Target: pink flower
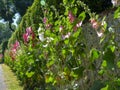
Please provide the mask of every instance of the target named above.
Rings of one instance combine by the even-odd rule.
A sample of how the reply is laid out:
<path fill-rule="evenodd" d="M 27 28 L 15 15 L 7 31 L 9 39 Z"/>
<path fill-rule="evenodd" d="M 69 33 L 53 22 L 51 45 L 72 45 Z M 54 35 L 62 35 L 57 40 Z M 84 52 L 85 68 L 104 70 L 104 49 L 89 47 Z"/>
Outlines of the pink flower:
<path fill-rule="evenodd" d="M 43 20 L 44 25 L 47 21 L 47 18 L 45 16 L 43 19 Z"/>
<path fill-rule="evenodd" d="M 69 31 L 66 35 L 62 35 L 62 38 L 63 40 L 69 38 L 71 34 Z"/>
<path fill-rule="evenodd" d="M 73 12 L 69 11 L 68 16 L 70 22 L 73 23 L 75 19 L 75 16 L 71 13 Z"/>
<path fill-rule="evenodd" d="M 24 33 L 23 35 L 23 39 L 26 44 L 29 40 L 29 37 L 27 33 Z"/>
<path fill-rule="evenodd" d="M 33 33 L 32 28 L 33 27 L 29 27 L 26 29 L 26 33 L 29 35 L 31 35 Z"/>
<path fill-rule="evenodd" d="M 82 23 L 82 21 L 78 22 L 73 28 L 74 32 L 75 31 L 80 27 L 81 27 Z"/>
<path fill-rule="evenodd" d="M 18 49 L 20 46 L 19 42 L 17 40 L 13 46 L 14 49 Z"/>
<path fill-rule="evenodd" d="M 99 26 L 97 22 L 94 22 L 92 25 L 92 26 L 94 29 L 98 29 Z"/>
<path fill-rule="evenodd" d="M 81 21 L 77 23 L 76 26 L 77 28 L 81 27 L 82 23 L 82 21 Z"/>
<path fill-rule="evenodd" d="M 46 30 L 47 29 L 51 28 L 52 25 L 51 24 L 47 24 L 46 26 Z"/>
<path fill-rule="evenodd" d="M 12 46 L 10 53 L 10 58 L 11 56 L 12 60 L 16 60 L 15 59 L 17 53 L 18 48 L 19 50 L 20 44 L 17 40 Z"/>
<path fill-rule="evenodd" d="M 35 36 L 34 32 L 32 31 L 32 27 L 28 27 L 26 30 L 26 33 L 23 34 L 23 39 L 26 44 L 29 40 L 29 37 L 32 37 L 32 40 L 34 40 Z"/>
<path fill-rule="evenodd" d="M 99 23 L 94 19 L 89 20 L 91 21 L 92 26 L 94 29 L 98 29 L 99 27 Z"/>

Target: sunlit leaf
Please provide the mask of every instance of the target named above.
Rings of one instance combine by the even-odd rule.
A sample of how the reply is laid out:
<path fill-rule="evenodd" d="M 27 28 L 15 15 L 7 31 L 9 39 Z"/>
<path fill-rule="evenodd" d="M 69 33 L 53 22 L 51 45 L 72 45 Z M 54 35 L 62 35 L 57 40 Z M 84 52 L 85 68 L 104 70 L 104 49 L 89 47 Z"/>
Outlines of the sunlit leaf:
<path fill-rule="evenodd" d="M 120 61 L 118 61 L 117 64 L 118 68 L 120 68 Z"/>
<path fill-rule="evenodd" d="M 84 20 L 86 16 L 85 12 L 81 12 L 83 13 L 79 14 L 78 18 L 83 21 Z"/>
<path fill-rule="evenodd" d="M 92 62 L 97 59 L 98 59 L 100 54 L 98 50 L 94 49 L 93 48 L 90 52 L 90 58 Z"/>
<path fill-rule="evenodd" d="M 115 20 L 116 18 L 120 18 L 120 7 L 115 11 L 114 16 Z"/>
<path fill-rule="evenodd" d="M 106 85 L 106 87 L 99 89 L 102 90 L 108 90 L 108 85 Z"/>
<path fill-rule="evenodd" d="M 27 77 L 29 78 L 33 76 L 35 72 L 26 72 Z"/>

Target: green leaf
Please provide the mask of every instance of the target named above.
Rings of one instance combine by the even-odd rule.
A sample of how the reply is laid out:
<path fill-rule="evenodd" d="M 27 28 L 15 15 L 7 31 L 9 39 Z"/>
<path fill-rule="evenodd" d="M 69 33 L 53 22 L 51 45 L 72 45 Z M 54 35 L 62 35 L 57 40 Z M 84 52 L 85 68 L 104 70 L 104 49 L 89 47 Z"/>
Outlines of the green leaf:
<path fill-rule="evenodd" d="M 84 20 L 86 16 L 85 12 L 82 12 L 78 17 L 79 19 L 83 21 Z"/>
<path fill-rule="evenodd" d="M 83 75 L 84 67 L 80 66 L 82 67 L 76 67 L 72 69 L 73 71 L 75 76 L 78 77 L 82 77 Z"/>
<path fill-rule="evenodd" d="M 103 75 L 104 71 L 105 70 L 100 70 L 98 73 L 101 75 Z"/>
<path fill-rule="evenodd" d="M 100 54 L 98 50 L 94 49 L 93 48 L 90 52 L 90 59 L 92 62 L 96 59 L 98 59 Z"/>
<path fill-rule="evenodd" d="M 54 81 L 54 78 L 51 76 L 50 76 L 46 78 L 46 83 L 49 83 Z"/>
<path fill-rule="evenodd" d="M 74 31 L 73 37 L 77 39 L 80 34 L 81 30 L 79 28 L 75 33 Z"/>
<path fill-rule="evenodd" d="M 42 6 L 43 5 L 44 7 L 45 3 L 45 0 L 41 0 L 40 2 Z"/>
<path fill-rule="evenodd" d="M 27 77 L 29 78 L 33 76 L 35 72 L 26 72 Z"/>
<path fill-rule="evenodd" d="M 99 89 L 102 90 L 108 90 L 108 85 L 106 85 L 106 87 Z"/>
<path fill-rule="evenodd" d="M 100 38 L 100 45 L 105 39 L 105 34 L 104 36 Z"/>
<path fill-rule="evenodd" d="M 116 18 L 120 18 L 120 7 L 115 11 L 114 16 L 115 20 Z"/>
<path fill-rule="evenodd" d="M 68 0 L 63 0 L 63 4 L 66 5 L 68 2 Z"/>
<path fill-rule="evenodd" d="M 105 52 L 103 56 L 103 61 L 104 59 L 107 63 L 107 67 L 108 69 L 112 69 L 114 67 L 114 63 L 115 55 L 112 51 L 111 48 L 108 48 L 106 52 Z"/>
<path fill-rule="evenodd" d="M 34 63 L 34 60 L 33 59 L 29 59 L 28 61 L 27 59 L 27 62 L 29 65 Z"/>
<path fill-rule="evenodd" d="M 65 39 L 64 42 L 67 46 L 69 43 L 69 39 Z"/>
<path fill-rule="evenodd" d="M 118 68 L 120 68 L 120 61 L 118 61 L 117 64 Z"/>
<path fill-rule="evenodd" d="M 102 67 L 106 67 L 107 65 L 106 59 L 105 61 L 104 59 L 101 65 Z"/>
<path fill-rule="evenodd" d="M 78 10 L 78 8 L 73 8 L 72 11 L 73 14 L 76 15 Z"/>
<path fill-rule="evenodd" d="M 110 48 L 112 52 L 114 52 L 116 47 L 112 45 L 108 47 Z"/>
<path fill-rule="evenodd" d="M 51 60 L 47 62 L 47 67 L 48 67 L 52 66 L 55 62 L 55 60 Z"/>

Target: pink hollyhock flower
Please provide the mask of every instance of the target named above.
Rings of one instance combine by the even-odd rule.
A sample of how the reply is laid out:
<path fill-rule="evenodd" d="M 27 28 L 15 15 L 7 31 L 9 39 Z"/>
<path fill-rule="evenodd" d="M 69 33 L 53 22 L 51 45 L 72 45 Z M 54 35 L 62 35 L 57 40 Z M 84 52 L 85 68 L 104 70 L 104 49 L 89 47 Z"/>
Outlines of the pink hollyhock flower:
<path fill-rule="evenodd" d="M 30 36 L 33 41 L 35 38 L 35 34 L 32 29 L 32 27 L 28 27 L 27 29 L 26 27 L 26 33 L 23 34 L 23 39 L 25 43 L 29 43 L 28 42 L 30 38 Z"/>
<path fill-rule="evenodd" d="M 26 29 L 26 33 L 29 35 L 31 35 L 33 33 L 32 28 L 33 27 L 29 27 Z"/>
<path fill-rule="evenodd" d="M 69 31 L 66 35 L 62 35 L 62 38 L 63 40 L 69 38 L 71 34 Z"/>
<path fill-rule="evenodd" d="M 82 23 L 82 21 L 81 21 L 77 23 L 76 26 L 77 28 L 81 27 Z"/>
<path fill-rule="evenodd" d="M 94 19 L 89 20 L 91 21 L 92 26 L 94 29 L 98 29 L 99 27 L 99 23 Z"/>
<path fill-rule="evenodd" d="M 51 24 L 47 24 L 46 27 L 46 29 L 51 28 L 52 25 Z"/>
<path fill-rule="evenodd" d="M 20 44 L 17 40 L 14 45 L 14 47 L 16 50 L 19 46 L 20 48 Z"/>
<path fill-rule="evenodd" d="M 19 42 L 17 40 L 12 46 L 10 53 L 10 58 L 11 56 L 12 60 L 16 60 L 15 59 L 17 52 L 17 51 L 20 46 Z"/>
<path fill-rule="evenodd" d="M 47 18 L 45 16 L 43 19 L 43 20 L 44 25 L 47 21 Z"/>
<path fill-rule="evenodd" d="M 70 22 L 73 23 L 75 19 L 75 16 L 71 13 L 73 12 L 69 11 L 68 16 Z"/>
<path fill-rule="evenodd" d="M 81 28 L 82 22 L 83 21 L 81 21 L 77 23 L 76 26 L 73 27 L 73 30 L 76 31 L 80 26 Z"/>
<path fill-rule="evenodd" d="M 26 44 L 29 40 L 29 38 L 27 37 L 29 37 L 27 33 L 24 33 L 23 35 L 23 39 Z"/>

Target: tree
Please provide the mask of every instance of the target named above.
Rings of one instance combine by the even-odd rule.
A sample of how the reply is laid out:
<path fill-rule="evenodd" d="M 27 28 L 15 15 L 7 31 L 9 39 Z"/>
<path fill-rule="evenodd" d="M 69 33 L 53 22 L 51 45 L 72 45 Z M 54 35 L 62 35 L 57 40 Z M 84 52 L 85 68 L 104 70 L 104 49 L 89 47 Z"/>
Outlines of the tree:
<path fill-rule="evenodd" d="M 28 7 L 28 6 L 32 5 L 33 1 L 34 0 L 0 0 L 0 7 L 1 5 L 0 10 L 0 18 L 1 16 L 4 20 L 9 22 L 9 26 L 12 31 L 14 31 L 14 30 L 11 25 L 13 23 L 13 19 L 12 21 L 14 15 L 16 14 L 14 13 L 18 13 L 17 12 L 21 14 L 19 15 L 23 16 L 25 13 Z"/>

